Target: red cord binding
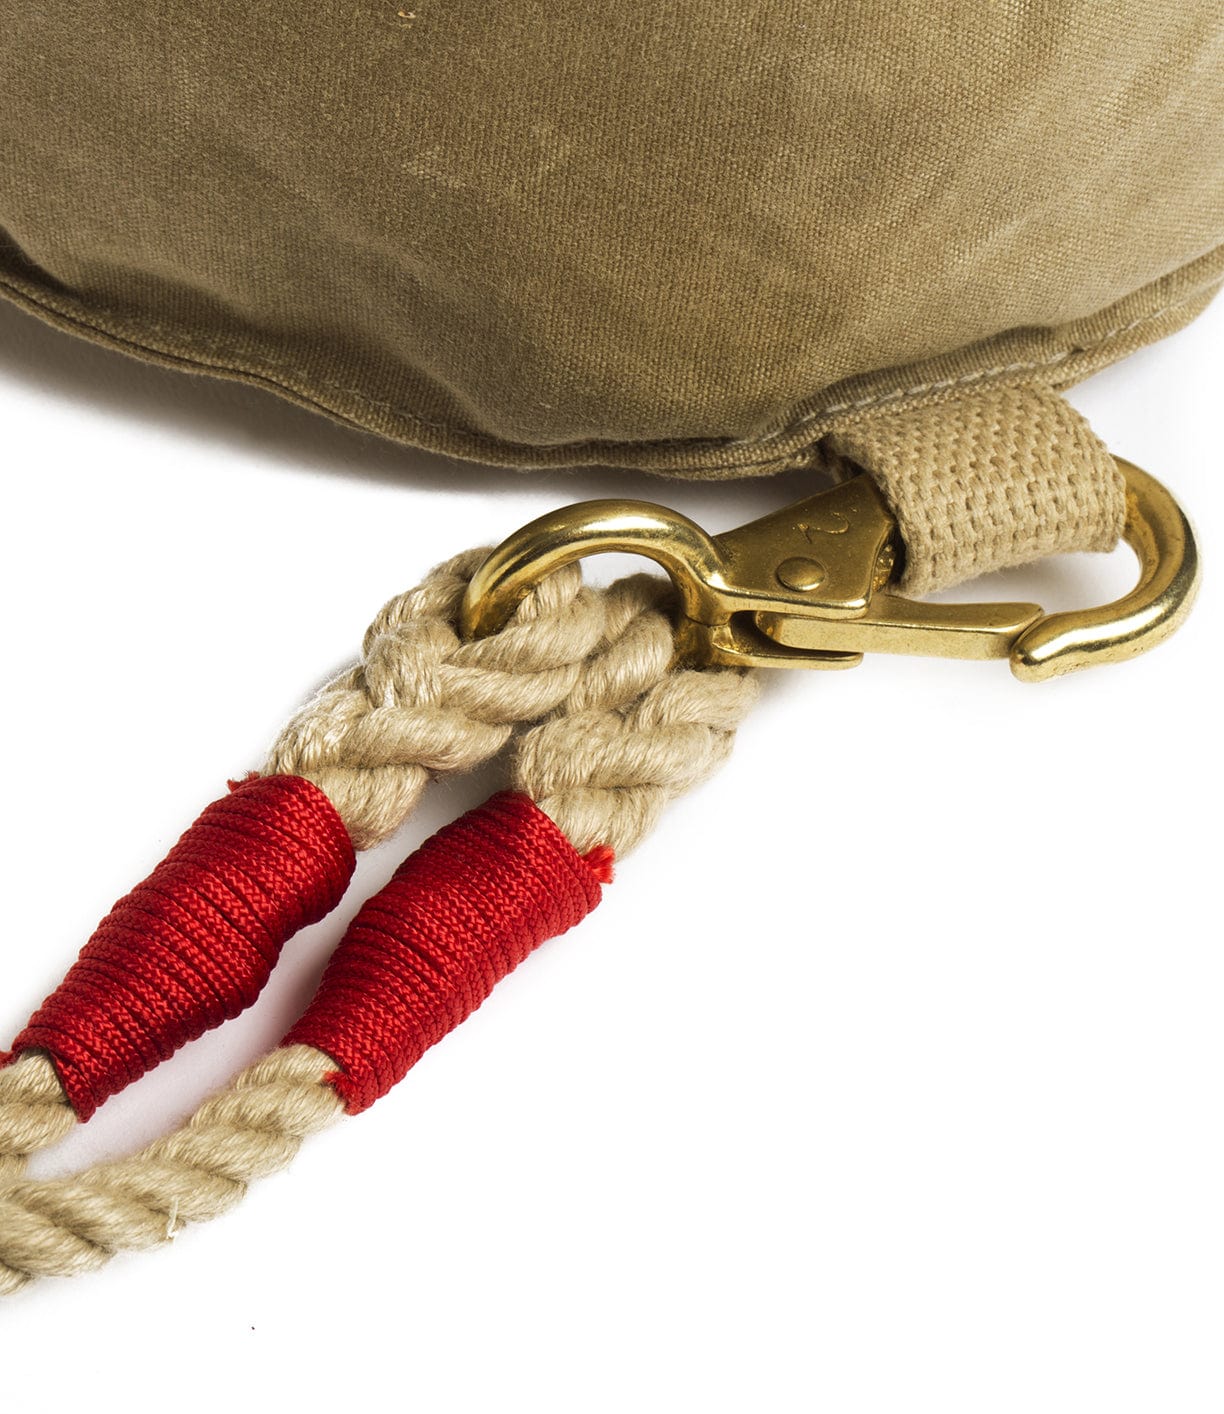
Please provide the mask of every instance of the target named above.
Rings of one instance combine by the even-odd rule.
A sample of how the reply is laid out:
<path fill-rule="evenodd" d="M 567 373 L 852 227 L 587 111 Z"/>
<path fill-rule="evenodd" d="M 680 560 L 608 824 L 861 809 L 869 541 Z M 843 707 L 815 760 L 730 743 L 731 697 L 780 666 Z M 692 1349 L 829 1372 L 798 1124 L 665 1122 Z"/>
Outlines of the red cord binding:
<path fill-rule="evenodd" d="M 186 1043 L 249 1007 L 263 987 L 286 939 L 324 916 L 342 899 L 356 862 L 346 827 L 327 797 L 311 783 L 296 776 L 249 777 L 204 811 L 151 875 L 116 905 L 91 938 L 61 984 L 16 1039 L 8 1060 L 24 1049 L 49 1051 L 75 1113 L 85 1121 L 101 1103 Z"/>
<path fill-rule="evenodd" d="M 495 985 L 544 940 L 562 933 L 582 919 L 601 899 L 600 883 L 610 880 L 611 851 L 601 848 L 581 857 L 554 823 L 524 794 L 502 793 L 440 831 L 404 862 L 388 885 L 362 907 L 329 964 L 314 1000 L 282 1044 L 304 1043 L 325 1052 L 343 1068 L 327 1077 L 352 1114 L 362 1111 L 387 1092 L 428 1049 L 478 1007 Z"/>

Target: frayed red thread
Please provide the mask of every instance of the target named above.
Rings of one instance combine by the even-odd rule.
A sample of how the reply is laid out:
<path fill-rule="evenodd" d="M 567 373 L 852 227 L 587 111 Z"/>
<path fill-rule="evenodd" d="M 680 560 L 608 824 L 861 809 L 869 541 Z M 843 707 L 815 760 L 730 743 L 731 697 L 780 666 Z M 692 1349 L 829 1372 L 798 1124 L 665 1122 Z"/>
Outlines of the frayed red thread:
<path fill-rule="evenodd" d="M 613 882 L 614 872 L 615 853 L 609 845 L 598 845 L 581 856 L 600 883 L 605 885 Z"/>

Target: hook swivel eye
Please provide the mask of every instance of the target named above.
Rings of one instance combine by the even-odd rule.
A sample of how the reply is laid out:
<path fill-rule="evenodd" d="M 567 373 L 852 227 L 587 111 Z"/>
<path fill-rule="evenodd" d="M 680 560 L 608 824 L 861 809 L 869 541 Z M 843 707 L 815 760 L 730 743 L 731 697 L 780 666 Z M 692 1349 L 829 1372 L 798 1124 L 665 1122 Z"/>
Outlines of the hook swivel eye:
<path fill-rule="evenodd" d="M 470 638 L 497 632 L 534 585 L 558 568 L 589 555 L 615 551 L 641 554 L 664 567 L 679 593 L 678 655 L 692 665 L 848 668 L 870 651 L 980 659 L 1006 658 L 1022 681 L 1040 681 L 1090 665 L 1120 661 L 1140 654 L 1167 638 L 1188 615 L 1200 572 L 1193 530 L 1177 501 L 1159 481 L 1122 459 L 1116 459 L 1126 484 L 1125 538 L 1140 559 L 1140 580 L 1131 592 L 1106 606 L 1049 614 L 1031 603 L 931 604 L 897 595 L 888 586 L 903 549 L 895 518 L 875 483 L 864 473 L 723 535 L 711 536 L 679 512 L 648 502 L 609 499 L 582 503 L 540 517 L 499 545 L 472 578 L 461 609 L 461 629 Z M 821 529 L 819 559 L 812 554 L 812 527 Z"/>

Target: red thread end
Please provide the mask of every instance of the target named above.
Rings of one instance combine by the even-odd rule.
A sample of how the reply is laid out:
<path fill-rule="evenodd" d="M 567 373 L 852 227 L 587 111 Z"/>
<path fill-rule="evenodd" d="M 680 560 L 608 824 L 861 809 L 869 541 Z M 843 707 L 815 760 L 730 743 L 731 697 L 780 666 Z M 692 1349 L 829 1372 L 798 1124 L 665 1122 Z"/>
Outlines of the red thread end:
<path fill-rule="evenodd" d="M 93 935 L 58 989 L 46 1000 L 15 1041 L 11 1055 L 33 1048 L 49 1051 L 73 1109 L 81 1120 L 88 1119 L 100 1104 L 190 1040 L 246 1009 L 260 993 L 285 941 L 301 928 L 320 919 L 340 902 L 356 864 L 353 847 L 344 824 L 324 793 L 299 776 L 252 777 L 234 785 L 230 794 L 208 806 L 149 877 L 118 902 Z"/>
<path fill-rule="evenodd" d="M 599 845 L 586 852 L 582 857 L 599 882 L 606 885 L 612 883 L 614 878 L 614 871 L 615 853 L 609 845 Z"/>
<path fill-rule="evenodd" d="M 328 1078 L 351 1114 L 366 1109 L 391 1088 L 425 1052 L 480 1005 L 498 982 L 542 942 L 566 931 L 598 904 L 613 861 L 611 852 L 592 851 L 598 859 L 580 856 L 557 826 L 525 795 L 503 792 L 437 833 L 404 862 L 388 885 L 362 907 L 329 964 L 315 998 L 282 1044 L 308 1044 L 331 1056 L 341 1068 Z"/>

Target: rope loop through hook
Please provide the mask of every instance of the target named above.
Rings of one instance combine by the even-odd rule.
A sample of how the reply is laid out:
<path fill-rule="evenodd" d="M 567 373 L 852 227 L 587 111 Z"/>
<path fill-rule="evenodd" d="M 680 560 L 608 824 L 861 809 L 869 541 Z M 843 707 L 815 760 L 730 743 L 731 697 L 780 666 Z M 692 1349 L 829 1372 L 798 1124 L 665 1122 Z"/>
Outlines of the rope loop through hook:
<path fill-rule="evenodd" d="M 116 904 L 64 979 L 0 1059 L 0 1295 L 16 1291 L 37 1277 L 92 1271 L 121 1251 L 162 1245 L 186 1223 L 215 1217 L 237 1203 L 254 1179 L 285 1167 L 306 1136 L 372 1104 L 540 943 L 570 928 L 597 904 L 614 862 L 644 838 L 667 803 L 719 766 L 756 694 L 755 674 L 736 668 L 677 667 L 666 582 L 636 575 L 601 590 L 584 585 L 576 565 L 548 577 L 523 601 L 501 633 L 477 641 L 463 638 L 458 618 L 467 583 L 488 552 L 473 551 L 438 566 L 420 585 L 386 604 L 365 632 L 360 659 L 325 686 L 283 729 L 263 766 L 203 812 L 149 878 Z M 201 1106 L 178 1130 L 130 1156 L 60 1180 L 25 1177 L 26 1160 L 187 1041 L 252 1004 L 291 934 L 334 909 L 352 877 L 355 853 L 384 841 L 408 819 L 430 778 L 474 769 L 510 746 L 508 789 L 428 840 L 360 911 L 340 943 L 310 1006 L 278 1047 Z"/>

